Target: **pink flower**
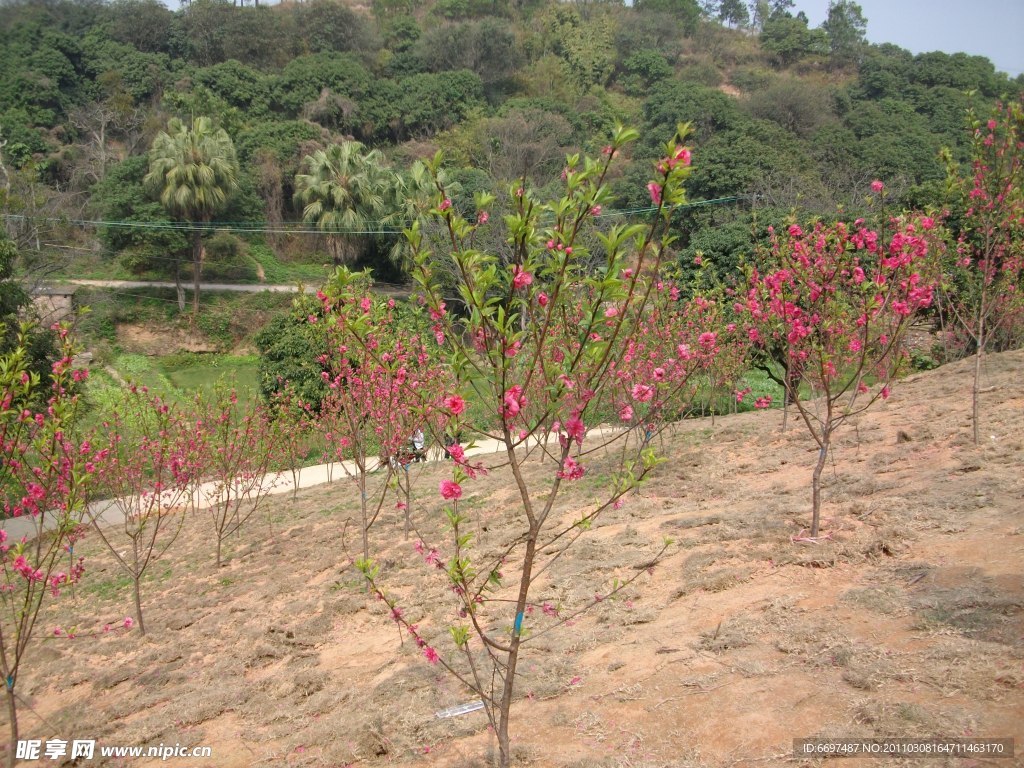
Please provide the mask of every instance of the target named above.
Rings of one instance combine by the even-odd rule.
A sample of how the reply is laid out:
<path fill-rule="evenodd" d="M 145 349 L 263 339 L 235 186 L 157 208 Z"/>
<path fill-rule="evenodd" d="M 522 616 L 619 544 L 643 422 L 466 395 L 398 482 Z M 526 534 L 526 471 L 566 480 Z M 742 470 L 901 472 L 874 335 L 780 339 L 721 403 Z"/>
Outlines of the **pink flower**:
<path fill-rule="evenodd" d="M 663 190 L 661 185 L 652 181 L 647 186 L 652 202 L 655 206 L 660 206 L 662 201 L 662 192 Z"/>
<path fill-rule="evenodd" d="M 586 428 L 580 418 L 573 416 L 565 422 L 565 428 L 570 440 L 574 440 L 581 445 L 585 436 Z"/>
<path fill-rule="evenodd" d="M 653 398 L 654 392 L 654 387 L 642 384 L 635 384 L 631 391 L 632 397 L 639 402 L 648 402 Z"/>
<path fill-rule="evenodd" d="M 628 422 L 632 420 L 634 416 L 633 408 L 629 405 L 625 405 L 620 408 L 619 413 L 619 418 L 623 421 Z"/>
<path fill-rule="evenodd" d="M 888 399 L 890 393 L 890 389 L 888 385 L 882 387 L 882 389 L 880 394 L 882 399 Z"/>
<path fill-rule="evenodd" d="M 537 296 L 538 303 L 542 308 L 547 306 L 549 299 L 548 295 L 544 292 L 540 292 Z"/>
<path fill-rule="evenodd" d="M 585 472 L 584 467 L 577 462 L 570 456 L 565 459 L 562 469 L 557 473 L 557 477 L 568 480 L 575 480 L 581 478 Z"/>
<path fill-rule="evenodd" d="M 507 419 L 511 418 L 517 415 L 525 404 L 525 400 L 522 395 L 522 386 L 516 385 L 508 389 L 503 397 L 502 415 Z"/>
<path fill-rule="evenodd" d="M 462 495 L 462 490 L 459 484 L 450 480 L 442 480 L 439 485 L 440 495 L 447 500 L 460 499 Z"/>
<path fill-rule="evenodd" d="M 448 210 L 452 207 L 452 203 L 449 198 L 445 198 L 439 206 L 439 211 L 443 212 Z"/>
<path fill-rule="evenodd" d="M 464 463 L 465 457 L 464 449 L 458 442 L 453 444 L 445 447 L 445 449 L 451 457 L 456 463 Z"/>
<path fill-rule="evenodd" d="M 457 416 L 464 412 L 466 405 L 465 400 L 460 396 L 456 394 L 447 396 L 443 400 L 443 405 L 452 415 Z"/>
<path fill-rule="evenodd" d="M 125 617 L 123 624 L 124 628 L 131 629 L 134 625 L 134 620 L 130 617 Z"/>
<path fill-rule="evenodd" d="M 884 188 L 884 184 L 879 180 L 875 180 L 871 182 L 871 188 L 873 192 L 877 193 L 881 193 Z"/>
<path fill-rule="evenodd" d="M 760 409 L 767 409 L 771 407 L 772 403 L 772 398 L 769 396 L 759 397 L 755 402 L 755 408 Z"/>
<path fill-rule="evenodd" d="M 610 319 L 616 317 L 619 313 L 618 307 L 612 306 L 606 309 L 604 313 L 605 317 Z"/>
<path fill-rule="evenodd" d="M 489 215 L 487 211 L 481 211 L 478 213 L 477 222 L 481 225 L 486 224 L 489 219 Z"/>
<path fill-rule="evenodd" d="M 423 648 L 423 653 L 426 659 L 432 664 L 437 664 L 439 661 L 439 656 L 435 650 L 430 645 L 425 645 Z"/>
<path fill-rule="evenodd" d="M 862 347 L 862 341 L 858 338 L 852 338 L 849 343 L 849 352 L 857 352 L 861 351 Z"/>
<path fill-rule="evenodd" d="M 519 290 L 529 285 L 533 282 L 533 275 L 527 272 L 519 265 L 515 265 L 512 272 L 513 276 L 512 285 L 514 289 Z"/>
<path fill-rule="evenodd" d="M 712 332 L 704 332 L 698 338 L 698 342 L 700 346 L 706 349 L 714 348 L 717 340 L 717 335 Z"/>

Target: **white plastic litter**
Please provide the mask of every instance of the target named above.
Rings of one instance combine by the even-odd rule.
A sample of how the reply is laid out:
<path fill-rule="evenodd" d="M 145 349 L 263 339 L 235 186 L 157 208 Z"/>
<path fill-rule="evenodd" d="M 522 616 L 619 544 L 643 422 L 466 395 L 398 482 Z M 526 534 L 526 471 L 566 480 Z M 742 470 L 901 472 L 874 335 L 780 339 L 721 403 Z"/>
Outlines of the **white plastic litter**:
<path fill-rule="evenodd" d="M 449 718 L 459 716 L 482 709 L 484 705 L 482 701 L 476 701 L 447 708 L 435 713 L 435 718 L 440 719 Z"/>

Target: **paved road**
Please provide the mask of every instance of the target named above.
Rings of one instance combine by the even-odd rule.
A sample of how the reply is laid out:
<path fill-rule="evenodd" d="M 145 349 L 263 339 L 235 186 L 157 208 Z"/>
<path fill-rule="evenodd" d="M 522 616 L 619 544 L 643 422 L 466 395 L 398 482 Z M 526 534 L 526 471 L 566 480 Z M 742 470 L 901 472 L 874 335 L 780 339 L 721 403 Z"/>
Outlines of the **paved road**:
<path fill-rule="evenodd" d="M 280 293 L 298 293 L 300 287 L 296 284 L 269 284 L 201 283 L 201 291 L 216 292 L 234 292 L 257 293 L 263 292 Z M 160 288 L 173 290 L 176 286 L 174 282 L 162 281 L 94 280 L 90 279 L 67 279 L 60 282 L 74 285 L 118 289 Z M 411 292 L 409 288 L 401 285 L 382 283 L 375 283 L 374 291 L 393 296 L 408 296 Z M 183 282 L 182 287 L 187 291 L 192 291 L 192 284 Z M 317 288 L 307 285 L 303 288 L 308 292 L 313 292 Z"/>
<path fill-rule="evenodd" d="M 353 473 L 356 467 L 350 462 L 336 462 L 329 464 L 322 464 L 303 468 L 299 474 L 298 485 L 300 489 L 312 487 L 346 479 L 348 473 Z M 95 517 L 102 525 L 116 525 L 123 521 L 121 507 L 111 500 L 101 500 L 91 503 L 85 521 L 87 525 Z M 0 528 L 6 530 L 10 539 L 20 539 L 23 535 L 33 539 L 38 533 L 37 520 L 20 518 L 0 520 Z M 291 471 L 286 471 L 265 476 L 264 482 L 269 488 L 264 492 L 275 495 L 293 492 L 294 485 Z M 480 456 L 504 451 L 504 444 L 497 440 L 481 440 L 465 450 L 466 456 Z M 198 489 L 196 497 L 196 509 L 207 508 L 216 498 L 216 483 L 206 483 Z M 587 432 L 593 436 L 603 436 L 620 430 L 598 428 Z M 441 455 L 439 449 L 432 449 L 433 462 L 439 460 Z M 557 437 L 552 436 L 551 441 L 557 441 Z M 377 470 L 375 466 L 370 471 Z"/>
<path fill-rule="evenodd" d="M 161 288 L 174 290 L 176 286 L 174 282 L 155 281 L 100 280 L 86 279 L 72 279 L 61 281 L 75 285 L 120 289 Z M 247 284 L 201 283 L 201 291 L 241 292 L 254 293 L 261 292 L 284 293 L 298 293 L 298 285 Z M 185 290 L 192 291 L 191 280 L 187 283 L 183 282 L 182 286 Z"/>

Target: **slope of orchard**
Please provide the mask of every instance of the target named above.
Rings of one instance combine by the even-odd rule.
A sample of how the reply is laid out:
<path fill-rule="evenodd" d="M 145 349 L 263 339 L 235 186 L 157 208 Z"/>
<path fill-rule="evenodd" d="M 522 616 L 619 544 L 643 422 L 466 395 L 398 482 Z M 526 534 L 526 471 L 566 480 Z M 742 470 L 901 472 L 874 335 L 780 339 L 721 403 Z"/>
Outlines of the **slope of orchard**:
<path fill-rule="evenodd" d="M 515 763 L 548 766 L 686 766 L 789 765 L 793 737 L 1013 737 L 1024 746 L 1024 405 L 1024 350 L 986 358 L 982 446 L 970 441 L 970 361 L 912 376 L 840 436 L 824 487 L 823 530 L 832 538 L 818 544 L 793 542 L 808 524 L 815 448 L 801 428 L 781 433 L 779 410 L 683 422 L 666 431 L 657 450 L 668 459 L 639 493 L 606 517 L 537 583 L 537 613 L 564 610 L 642 569 L 667 535 L 675 541 L 665 561 L 618 597 L 537 640 L 523 659 L 513 734 Z M 357 499 L 350 482 L 340 482 L 273 499 L 239 538 L 229 540 L 227 564 L 216 570 L 204 512 L 189 521 L 174 548 L 148 576 L 147 633 L 48 640 L 20 685 L 38 716 L 24 710 L 24 738 L 96 738 L 104 745 L 211 745 L 216 766 L 480 765 L 493 745 L 481 712 L 438 720 L 434 712 L 467 702 L 467 695 L 400 636 L 384 605 L 369 598 L 351 559 L 358 554 Z M 404 536 L 399 512 L 389 510 L 370 533 L 386 583 L 430 645 L 449 649 L 440 617 L 452 598 Z M 93 534 L 80 543 L 89 571 L 75 594 L 53 602 L 41 622 L 86 628 L 117 621 L 130 612 L 131 589 Z M 517 503 L 509 478 L 499 469 L 467 487 L 466 503 L 480 547 L 491 551 L 514 535 L 503 512 Z M 443 525 L 437 488 L 444 466 L 416 466 L 417 524 L 431 534 Z M 606 480 L 599 459 L 560 501 L 563 514 L 579 516 Z M 946 764 L 910 760 L 900 766 Z"/>

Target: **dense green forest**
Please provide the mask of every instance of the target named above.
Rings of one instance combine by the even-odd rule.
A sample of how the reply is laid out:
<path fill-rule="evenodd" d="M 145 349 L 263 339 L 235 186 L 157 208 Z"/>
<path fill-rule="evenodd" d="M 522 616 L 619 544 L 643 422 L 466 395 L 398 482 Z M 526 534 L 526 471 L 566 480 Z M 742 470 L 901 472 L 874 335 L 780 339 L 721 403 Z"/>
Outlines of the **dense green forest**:
<path fill-rule="evenodd" d="M 691 122 L 695 169 L 687 189 L 692 205 L 678 221 L 681 265 L 698 251 L 726 270 L 761 229 L 797 207 L 816 215 L 862 207 L 872 179 L 883 179 L 894 205 L 942 206 L 945 174 L 940 148 L 962 159 L 967 151 L 966 110 L 985 112 L 997 98 L 1022 90 L 1024 78 L 1010 79 L 983 57 L 935 52 L 915 56 L 895 46 L 866 43 L 867 20 L 854 2 L 834 1 L 823 27 L 813 29 L 788 1 L 637 0 L 630 8 L 619 2 L 545 2 L 541 0 L 375 0 L 370 7 L 329 0 L 246 7 L 224 0 L 195 0 L 174 12 L 155 0 L 32 0 L 0 6 L 0 195 L 7 231 L 30 272 L 107 270 L 140 275 L 189 275 L 194 260 L 205 279 L 256 279 L 269 263 L 369 263 L 385 278 L 402 278 L 398 231 L 414 214 L 425 181 L 412 170 L 414 161 L 443 151 L 454 204 L 470 211 L 475 193 L 494 193 L 496 214 L 520 178 L 540 187 L 557 178 L 567 153 L 600 151 L 615 123 L 635 125 L 644 137 L 613 182 L 618 209 L 641 217 L 651 202 L 643 189 L 652 161 L 681 122 Z M 223 163 L 213 198 L 182 202 L 154 166 L 210 146 Z"/>

